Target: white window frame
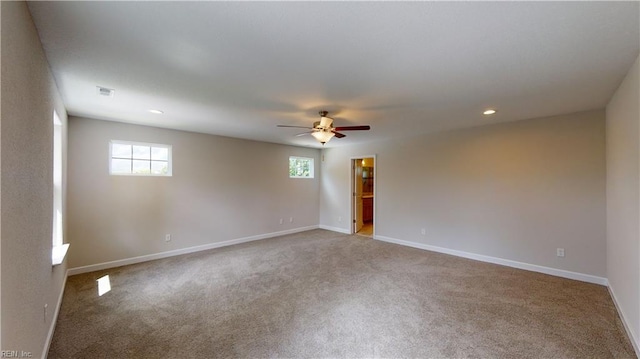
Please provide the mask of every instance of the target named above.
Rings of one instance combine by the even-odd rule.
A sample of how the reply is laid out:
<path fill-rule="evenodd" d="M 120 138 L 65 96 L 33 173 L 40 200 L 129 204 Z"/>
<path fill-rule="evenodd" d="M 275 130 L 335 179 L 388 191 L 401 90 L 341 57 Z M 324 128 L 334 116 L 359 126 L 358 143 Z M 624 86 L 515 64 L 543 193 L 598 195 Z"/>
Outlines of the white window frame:
<path fill-rule="evenodd" d="M 53 186 L 53 198 L 52 245 L 52 266 L 60 265 L 63 262 L 70 244 L 64 242 L 63 197 L 63 166 L 62 143 L 62 137 L 63 129 L 62 122 L 54 109 L 53 114 L 53 174 L 52 178 Z"/>
<path fill-rule="evenodd" d="M 109 159 L 108 157 L 109 174 L 115 176 L 132 176 L 155 177 L 172 177 L 172 146 L 165 144 L 149 143 L 132 141 L 114 140 L 109 141 Z M 142 173 L 113 173 L 112 168 L 112 163 L 113 155 L 112 157 L 113 144 L 117 144 L 137 146 L 142 146 L 154 148 L 164 148 L 168 149 L 168 158 L 167 156 L 168 169 L 166 174 Z M 151 158 L 148 162 L 152 162 Z"/>
<path fill-rule="evenodd" d="M 288 167 L 287 167 L 289 172 L 291 171 L 290 164 L 292 159 L 299 160 L 308 160 L 310 163 L 310 167 L 309 176 L 298 176 L 292 175 L 289 173 L 289 178 L 312 179 L 314 178 L 314 171 L 315 163 L 314 158 L 308 157 L 294 156 L 290 156 L 289 158 Z"/>

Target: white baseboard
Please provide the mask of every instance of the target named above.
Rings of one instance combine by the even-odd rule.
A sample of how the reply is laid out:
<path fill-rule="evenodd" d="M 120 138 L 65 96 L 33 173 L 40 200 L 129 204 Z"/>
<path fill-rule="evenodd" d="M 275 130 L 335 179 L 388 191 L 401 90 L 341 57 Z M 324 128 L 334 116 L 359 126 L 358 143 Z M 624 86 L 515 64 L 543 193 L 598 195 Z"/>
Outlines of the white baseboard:
<path fill-rule="evenodd" d="M 302 232 L 318 228 L 317 224 L 312 226 L 302 227 L 281 231 L 240 238 L 219 242 L 169 251 L 146 255 L 124 259 L 107 262 L 84 266 L 72 268 L 67 271 L 69 276 L 122 266 L 175 256 L 212 249 L 238 244 L 264 239 L 290 234 Z"/>
<path fill-rule="evenodd" d="M 350 230 L 337 227 L 328 226 L 324 225 L 319 225 L 319 228 L 322 229 L 331 231 L 336 232 L 347 234 L 351 234 Z"/>
<path fill-rule="evenodd" d="M 580 273 L 547 267 L 505 259 L 483 255 L 435 246 L 409 241 L 401 240 L 384 236 L 376 235 L 374 239 L 415 248 L 437 252 L 470 259 L 531 271 L 591 283 L 607 286 L 608 282 L 606 278 Z"/>
<path fill-rule="evenodd" d="M 61 306 L 64 292 L 66 287 L 67 278 L 69 274 L 68 268 L 65 272 L 64 278 L 62 282 L 62 287 L 59 296 L 55 305 L 55 309 L 51 319 L 50 326 L 47 336 L 42 354 L 42 359 L 47 359 L 48 354 L 57 322 L 57 320 Z"/>
<path fill-rule="evenodd" d="M 609 285 L 608 288 L 610 294 L 613 300 L 614 304 L 623 324 L 627 334 L 634 348 L 637 357 L 640 358 L 640 339 L 636 335 L 628 324 L 626 319 L 619 305 L 614 289 Z"/>

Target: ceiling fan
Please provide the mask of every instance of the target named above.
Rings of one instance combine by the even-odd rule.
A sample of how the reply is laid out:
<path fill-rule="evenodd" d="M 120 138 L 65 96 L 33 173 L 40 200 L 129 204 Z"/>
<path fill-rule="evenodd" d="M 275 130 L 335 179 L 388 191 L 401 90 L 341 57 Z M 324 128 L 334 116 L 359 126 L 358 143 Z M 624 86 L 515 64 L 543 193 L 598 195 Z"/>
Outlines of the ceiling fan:
<path fill-rule="evenodd" d="M 351 126 L 333 127 L 333 119 L 327 116 L 329 112 L 325 111 L 319 111 L 320 121 L 313 122 L 313 127 L 296 126 L 288 125 L 276 125 L 279 127 L 286 127 L 310 129 L 310 131 L 299 134 L 296 136 L 301 136 L 309 134 L 311 135 L 323 145 L 333 137 L 340 138 L 346 137 L 347 136 L 337 131 L 347 131 L 370 130 L 370 125 Z"/>

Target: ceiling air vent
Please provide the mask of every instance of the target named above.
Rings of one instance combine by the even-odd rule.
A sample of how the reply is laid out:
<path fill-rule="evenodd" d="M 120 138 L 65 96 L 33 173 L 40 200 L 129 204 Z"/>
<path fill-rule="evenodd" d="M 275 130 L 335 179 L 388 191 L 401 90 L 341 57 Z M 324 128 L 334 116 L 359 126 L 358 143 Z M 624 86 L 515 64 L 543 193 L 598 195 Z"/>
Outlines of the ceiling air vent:
<path fill-rule="evenodd" d="M 97 86 L 97 91 L 100 96 L 111 97 L 115 96 L 114 95 L 115 90 L 99 86 Z"/>

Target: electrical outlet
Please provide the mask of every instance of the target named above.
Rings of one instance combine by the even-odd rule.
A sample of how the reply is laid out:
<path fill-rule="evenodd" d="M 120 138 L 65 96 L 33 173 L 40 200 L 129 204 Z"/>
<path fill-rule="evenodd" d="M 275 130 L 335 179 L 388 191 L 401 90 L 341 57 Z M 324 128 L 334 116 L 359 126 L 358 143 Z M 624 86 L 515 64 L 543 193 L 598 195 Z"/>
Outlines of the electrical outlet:
<path fill-rule="evenodd" d="M 293 223 L 293 217 L 290 217 L 289 219 L 289 223 Z"/>
<path fill-rule="evenodd" d="M 427 229 L 423 228 L 421 230 L 421 235 L 426 235 L 426 230 Z"/>
<path fill-rule="evenodd" d="M 342 221 L 342 217 L 340 216 L 338 216 L 338 222 L 341 222 Z"/>
<path fill-rule="evenodd" d="M 171 234 L 166 234 L 165 237 L 165 242 L 170 242 L 171 240 Z"/>
<path fill-rule="evenodd" d="M 48 306 L 48 304 L 44 304 L 44 318 L 43 318 L 45 323 L 47 322 Z"/>
<path fill-rule="evenodd" d="M 565 249 L 563 248 L 557 248 L 557 257 L 565 257 Z"/>
<path fill-rule="evenodd" d="M 284 222 L 283 218 L 280 218 L 279 223 L 281 226 Z"/>

